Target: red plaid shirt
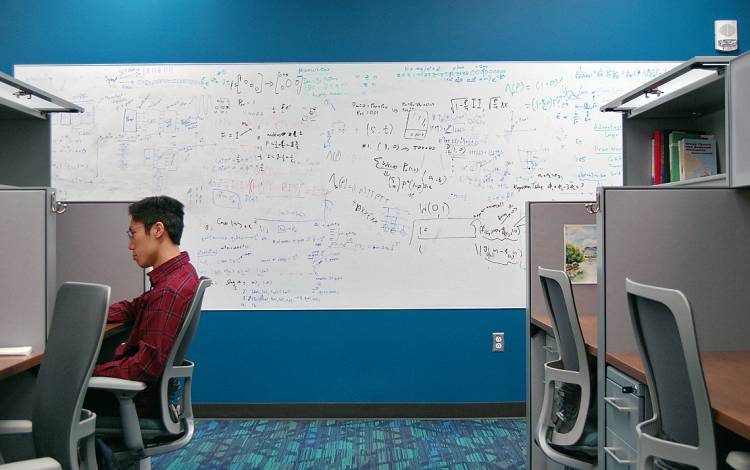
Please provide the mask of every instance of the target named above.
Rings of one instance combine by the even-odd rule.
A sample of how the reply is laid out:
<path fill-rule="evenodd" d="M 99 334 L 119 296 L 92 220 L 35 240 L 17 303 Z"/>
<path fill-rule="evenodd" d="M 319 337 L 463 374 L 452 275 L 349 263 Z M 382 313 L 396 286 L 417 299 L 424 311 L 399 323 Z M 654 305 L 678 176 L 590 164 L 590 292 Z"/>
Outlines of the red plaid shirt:
<path fill-rule="evenodd" d="M 124 322 L 132 326 L 128 339 L 118 347 L 113 360 L 96 366 L 93 375 L 119 378 L 144 382 L 148 384 L 147 389 L 137 395 L 135 401 L 140 416 L 157 416 L 159 399 L 157 382 L 165 368 L 167 357 L 175 341 L 184 318 L 197 289 L 199 279 L 186 251 L 148 273 L 152 288 L 132 301 L 122 301 L 109 306 L 108 322 Z"/>

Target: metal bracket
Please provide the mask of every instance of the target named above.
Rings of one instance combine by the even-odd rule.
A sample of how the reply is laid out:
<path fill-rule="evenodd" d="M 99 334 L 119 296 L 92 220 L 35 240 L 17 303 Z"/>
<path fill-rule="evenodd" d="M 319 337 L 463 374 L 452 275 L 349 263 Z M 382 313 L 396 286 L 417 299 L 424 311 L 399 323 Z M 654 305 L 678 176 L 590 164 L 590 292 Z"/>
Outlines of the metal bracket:
<path fill-rule="evenodd" d="M 600 209 L 600 204 L 599 195 L 597 192 L 596 200 L 597 201 L 584 204 L 586 211 L 590 214 L 594 214 L 598 213 Z"/>
<path fill-rule="evenodd" d="M 23 90 L 18 90 L 20 91 L 13 92 L 13 95 L 19 98 L 25 97 L 30 100 L 33 96 L 33 94 L 27 91 Z"/>
<path fill-rule="evenodd" d="M 660 96 L 665 93 L 657 88 L 651 88 L 653 89 L 644 90 L 643 94 L 645 98 L 649 98 L 649 94 L 654 95 L 658 98 Z"/>
<path fill-rule="evenodd" d="M 50 212 L 54 214 L 60 214 L 64 213 L 67 209 L 67 204 L 56 200 L 56 193 L 52 190 L 50 197 Z"/>

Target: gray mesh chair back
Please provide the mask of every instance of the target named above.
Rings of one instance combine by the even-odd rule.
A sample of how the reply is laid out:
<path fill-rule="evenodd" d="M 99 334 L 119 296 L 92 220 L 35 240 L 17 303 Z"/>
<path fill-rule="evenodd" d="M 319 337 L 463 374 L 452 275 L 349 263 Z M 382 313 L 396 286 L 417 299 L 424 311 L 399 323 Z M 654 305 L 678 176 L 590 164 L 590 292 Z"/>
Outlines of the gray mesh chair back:
<path fill-rule="evenodd" d="M 637 344 L 646 374 L 654 415 L 651 419 L 638 426 L 639 468 L 652 468 L 654 458 L 697 467 L 703 469 L 716 468 L 716 452 L 713 423 L 710 404 L 706 388 L 690 305 L 681 291 L 639 284 L 626 278 L 626 289 L 630 314 Z"/>
<path fill-rule="evenodd" d="M 543 287 L 543 291 L 552 319 L 554 333 L 563 367 L 567 370 L 578 371 L 582 361 L 579 357 L 579 346 L 585 352 L 585 345 L 581 333 L 573 295 L 569 280 L 560 281 L 558 273 L 562 271 L 551 272 L 539 267 L 539 276 Z"/>
<path fill-rule="evenodd" d="M 165 371 L 160 381 L 161 413 L 163 427 L 172 434 L 186 433 L 186 426 L 192 427 L 192 420 L 191 383 L 192 377 L 186 377 L 179 372 L 181 367 L 193 367 L 191 362 L 184 360 L 199 323 L 202 303 L 205 291 L 213 282 L 207 277 L 201 277 L 196 292 L 185 317 L 180 331 L 168 356 Z M 181 398 L 182 406 L 170 409 L 170 380 L 181 378 L 185 380 L 183 396 Z M 187 429 L 188 433 L 192 436 L 192 429 Z"/>
<path fill-rule="evenodd" d="M 34 392 L 32 408 L 33 436 L 36 455 L 55 458 L 66 469 L 78 469 L 77 441 L 86 433 L 80 427 L 83 403 L 88 381 L 92 374 L 101 344 L 106 322 L 111 287 L 103 285 L 67 282 L 59 288 L 55 303 L 53 317 L 46 346 L 44 358 L 40 368 Z"/>
<path fill-rule="evenodd" d="M 557 341 L 560 358 L 545 364 L 545 380 L 543 404 L 536 432 L 536 440 L 543 452 L 550 458 L 569 467 L 585 469 L 592 468 L 592 463 L 580 456 L 574 456 L 573 452 L 567 453 L 559 446 L 575 446 L 580 444 L 583 437 L 592 395 L 591 373 L 586 354 L 585 345 L 579 322 L 570 281 L 564 271 L 546 269 L 539 267 L 538 271 L 545 299 L 551 315 L 554 335 Z M 555 425 L 552 414 L 555 392 L 555 384 L 566 387 L 577 386 L 580 391 L 575 420 L 571 426 L 567 426 L 564 430 Z"/>
<path fill-rule="evenodd" d="M 202 302 L 205 291 L 213 282 L 207 277 L 201 277 L 194 297 L 189 308 L 182 327 L 168 358 L 167 364 L 182 365 L 198 326 L 200 317 Z"/>

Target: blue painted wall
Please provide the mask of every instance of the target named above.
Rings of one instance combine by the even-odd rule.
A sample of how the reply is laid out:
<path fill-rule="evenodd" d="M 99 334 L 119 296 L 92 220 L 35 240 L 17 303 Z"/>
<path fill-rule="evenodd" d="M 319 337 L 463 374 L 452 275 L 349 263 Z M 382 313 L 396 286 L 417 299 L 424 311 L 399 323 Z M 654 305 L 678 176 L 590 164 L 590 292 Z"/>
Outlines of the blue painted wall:
<path fill-rule="evenodd" d="M 696 55 L 713 55 L 713 19 L 738 19 L 741 52 L 748 50 L 744 39 L 750 20 L 750 3 L 745 0 L 683 1 L 633 0 L 384 0 L 368 2 L 359 0 L 106 0 L 0 0 L 0 71 L 12 74 L 13 64 L 40 63 L 394 61 L 465 60 L 683 60 Z M 421 403 L 518 402 L 525 400 L 525 317 L 523 309 L 500 310 L 205 312 L 191 355 L 197 363 L 195 399 L 204 403 Z M 500 355 L 489 352 L 491 331 L 506 331 L 506 352 Z"/>

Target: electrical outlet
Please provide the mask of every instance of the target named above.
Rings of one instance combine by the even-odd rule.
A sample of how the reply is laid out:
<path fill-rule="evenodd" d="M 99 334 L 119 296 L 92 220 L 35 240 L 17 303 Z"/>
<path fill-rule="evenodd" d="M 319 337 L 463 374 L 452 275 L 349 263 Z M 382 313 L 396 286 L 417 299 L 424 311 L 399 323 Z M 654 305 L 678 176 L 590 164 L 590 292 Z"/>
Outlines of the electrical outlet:
<path fill-rule="evenodd" d="M 492 352 L 504 352 L 505 346 L 504 333 L 500 332 L 492 332 Z"/>

